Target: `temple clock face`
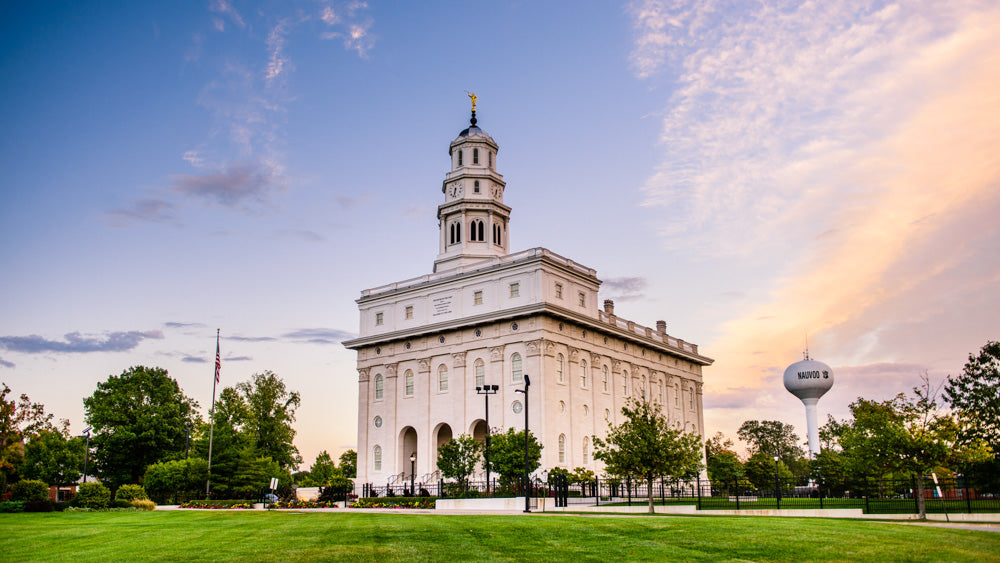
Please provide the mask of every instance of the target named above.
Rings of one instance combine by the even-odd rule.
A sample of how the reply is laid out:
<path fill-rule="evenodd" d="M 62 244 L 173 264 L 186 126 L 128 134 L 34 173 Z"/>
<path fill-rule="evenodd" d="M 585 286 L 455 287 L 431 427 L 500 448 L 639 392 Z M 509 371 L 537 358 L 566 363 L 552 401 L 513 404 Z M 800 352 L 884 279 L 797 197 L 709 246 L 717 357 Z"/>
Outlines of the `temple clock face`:
<path fill-rule="evenodd" d="M 450 185 L 448 189 L 448 195 L 453 198 L 461 197 L 463 191 L 461 184 L 456 182 Z"/>

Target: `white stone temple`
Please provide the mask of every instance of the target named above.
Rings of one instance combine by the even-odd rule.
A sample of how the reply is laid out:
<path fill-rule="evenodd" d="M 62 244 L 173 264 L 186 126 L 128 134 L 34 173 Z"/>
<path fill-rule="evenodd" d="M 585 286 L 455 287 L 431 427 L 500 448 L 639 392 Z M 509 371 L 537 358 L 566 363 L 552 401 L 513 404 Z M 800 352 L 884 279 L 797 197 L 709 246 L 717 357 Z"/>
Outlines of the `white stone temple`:
<path fill-rule="evenodd" d="M 499 144 L 477 125 L 475 104 L 470 125 L 449 145 L 450 167 L 441 187 L 445 199 L 438 209 L 439 253 L 431 274 L 361 291 L 359 337 L 343 344 L 358 353 L 358 483 L 403 483 L 410 480 L 412 454 L 416 454 L 415 473 L 417 482 L 437 482 L 437 446 L 463 433 L 483 440 L 486 432 L 485 395 L 477 394 L 476 386 L 498 385 L 497 393 L 489 397 L 489 426 L 496 431 L 524 428 L 523 390 L 525 374 L 530 376 L 528 425 L 543 444 L 541 469 L 586 467 L 601 475 L 603 466 L 592 457 L 592 435 L 604 436 L 609 423 L 620 423 L 621 407 L 629 396 L 657 404 L 674 426 L 703 435 L 702 369 L 714 361 L 700 354 L 697 346 L 667 334 L 665 321 L 650 328 L 616 316 L 611 300 L 598 307 L 599 280 L 595 270 L 543 248 L 510 252 L 510 209 L 503 201 L 506 184 L 497 170 Z"/>

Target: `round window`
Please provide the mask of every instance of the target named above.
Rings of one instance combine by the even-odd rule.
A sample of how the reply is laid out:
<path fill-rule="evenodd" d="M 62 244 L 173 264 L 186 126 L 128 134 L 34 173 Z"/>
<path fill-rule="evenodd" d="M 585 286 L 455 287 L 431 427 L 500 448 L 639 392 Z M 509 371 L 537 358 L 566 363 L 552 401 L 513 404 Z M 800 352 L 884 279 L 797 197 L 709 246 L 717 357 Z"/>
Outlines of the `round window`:
<path fill-rule="evenodd" d="M 515 323 L 512 323 L 511 327 L 513 331 L 517 331 L 518 329 L 518 323 L 514 322 Z"/>
<path fill-rule="evenodd" d="M 378 347 L 376 349 L 376 354 L 379 355 L 380 355 L 381 351 L 381 349 L 382 348 Z"/>
<path fill-rule="evenodd" d="M 442 343 L 446 342 L 445 341 L 445 337 L 444 336 L 440 336 L 439 338 L 439 342 Z"/>
<path fill-rule="evenodd" d="M 379 429 L 382 425 L 382 419 L 379 415 L 374 418 L 374 426 Z"/>
<path fill-rule="evenodd" d="M 523 410 L 523 406 L 521 402 L 519 401 L 515 401 L 512 405 L 512 409 L 515 414 L 520 414 Z"/>
<path fill-rule="evenodd" d="M 476 329 L 475 332 L 475 336 L 477 337 L 481 337 L 482 333 L 481 329 Z"/>

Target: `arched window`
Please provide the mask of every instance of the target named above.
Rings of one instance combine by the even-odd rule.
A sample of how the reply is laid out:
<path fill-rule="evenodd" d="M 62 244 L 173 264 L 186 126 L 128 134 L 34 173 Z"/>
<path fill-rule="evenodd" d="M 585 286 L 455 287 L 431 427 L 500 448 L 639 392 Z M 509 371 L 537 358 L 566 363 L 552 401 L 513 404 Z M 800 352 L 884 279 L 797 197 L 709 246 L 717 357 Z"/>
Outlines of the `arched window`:
<path fill-rule="evenodd" d="M 557 362 L 556 366 L 557 370 L 557 380 L 560 384 L 565 382 L 564 367 L 564 357 L 561 353 L 557 355 Z"/>
<path fill-rule="evenodd" d="M 373 449 L 373 466 L 375 471 L 381 471 L 382 467 L 382 451 L 381 447 L 376 445 Z"/>
<path fill-rule="evenodd" d="M 580 365 L 580 384 L 582 388 L 586 388 L 588 384 L 587 363 L 585 360 L 581 360 Z"/>
<path fill-rule="evenodd" d="M 485 240 L 484 233 L 484 224 L 482 221 L 478 221 L 478 240 L 482 242 L 486 241 Z"/>
<path fill-rule="evenodd" d="M 488 154 L 489 163 L 488 163 L 490 168 L 494 167 L 493 166 L 493 154 L 491 150 Z"/>
<path fill-rule="evenodd" d="M 661 379 L 659 382 L 659 401 L 661 404 L 665 404 L 665 399 L 664 395 L 665 391 L 665 385 L 663 380 Z"/>
<path fill-rule="evenodd" d="M 439 391 L 443 392 L 448 390 L 448 371 L 446 366 L 443 364 L 439 366 L 438 377 Z"/>
<path fill-rule="evenodd" d="M 695 408 L 695 389 L 692 387 L 689 391 L 689 408 L 692 410 L 696 409 Z"/>
<path fill-rule="evenodd" d="M 641 379 L 641 385 L 640 392 L 642 400 L 646 401 L 646 387 L 647 379 L 645 375 L 643 375 Z"/>
<path fill-rule="evenodd" d="M 515 383 L 519 383 L 523 381 L 522 366 L 522 362 L 521 357 L 518 353 L 514 353 L 511 357 L 512 381 Z"/>
<path fill-rule="evenodd" d="M 558 438 L 558 457 L 559 463 L 565 463 L 565 444 L 566 438 L 565 434 L 560 434 Z"/>
<path fill-rule="evenodd" d="M 375 378 L 375 399 L 383 399 L 384 387 L 383 377 L 381 374 L 377 374 Z"/>
<path fill-rule="evenodd" d="M 456 227 L 455 235 L 456 243 L 460 243 L 461 241 L 461 223 L 455 223 L 455 229 Z"/>
<path fill-rule="evenodd" d="M 589 463 L 589 448 L 590 444 L 589 441 L 589 437 L 584 437 L 583 440 L 582 452 L 583 454 L 583 463 L 585 464 Z"/>
<path fill-rule="evenodd" d="M 474 183 L 474 193 L 480 193 L 480 183 L 477 179 Z"/>
<path fill-rule="evenodd" d="M 485 365 L 482 359 L 477 359 L 474 365 L 475 383 L 476 387 L 481 387 L 485 385 Z"/>
<path fill-rule="evenodd" d="M 407 370 L 404 375 L 405 395 L 408 396 L 413 396 L 414 392 L 414 375 L 412 370 Z"/>
<path fill-rule="evenodd" d="M 608 393 L 609 389 L 609 368 L 606 366 L 604 366 L 603 369 L 602 381 L 603 391 Z"/>
<path fill-rule="evenodd" d="M 624 370 L 622 380 L 623 378 L 623 395 L 628 397 L 629 391 L 628 389 L 629 385 L 629 375 L 627 371 Z"/>
<path fill-rule="evenodd" d="M 675 383 L 675 406 L 679 406 L 680 404 L 680 387 L 679 383 Z"/>
<path fill-rule="evenodd" d="M 455 242 L 455 226 L 454 224 L 450 224 L 449 229 L 449 244 L 454 244 Z"/>
<path fill-rule="evenodd" d="M 462 150 L 459 150 L 458 153 L 458 166 L 463 166 L 463 154 Z"/>
<path fill-rule="evenodd" d="M 479 152 L 478 148 L 474 148 L 473 157 L 473 164 L 479 164 Z"/>

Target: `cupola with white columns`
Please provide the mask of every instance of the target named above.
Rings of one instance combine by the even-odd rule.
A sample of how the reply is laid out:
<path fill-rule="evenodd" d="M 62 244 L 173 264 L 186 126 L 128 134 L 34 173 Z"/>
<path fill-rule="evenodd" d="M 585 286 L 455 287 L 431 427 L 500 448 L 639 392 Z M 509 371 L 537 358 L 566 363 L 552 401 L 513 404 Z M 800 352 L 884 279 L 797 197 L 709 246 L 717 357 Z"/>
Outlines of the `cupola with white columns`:
<path fill-rule="evenodd" d="M 447 271 L 486 259 L 502 257 L 509 254 L 509 219 L 511 208 L 503 204 L 505 184 L 502 175 L 496 172 L 498 145 L 487 133 L 478 127 L 474 102 L 469 127 L 460 132 L 457 138 L 450 143 L 451 170 L 447 173 L 441 187 L 446 201 L 438 207 L 440 233 L 440 250 L 434 265 L 434 273 Z"/>

